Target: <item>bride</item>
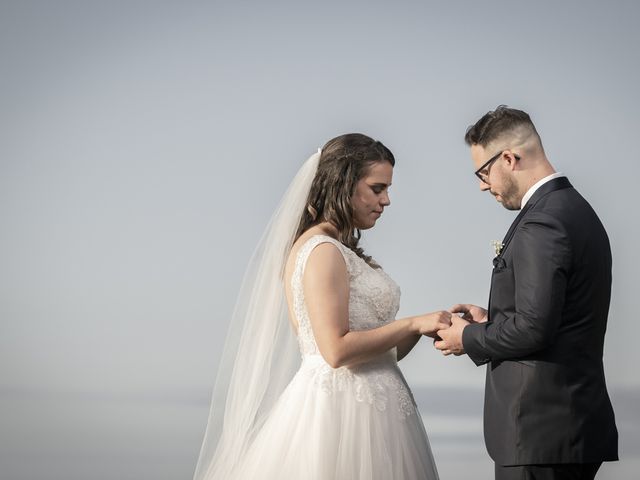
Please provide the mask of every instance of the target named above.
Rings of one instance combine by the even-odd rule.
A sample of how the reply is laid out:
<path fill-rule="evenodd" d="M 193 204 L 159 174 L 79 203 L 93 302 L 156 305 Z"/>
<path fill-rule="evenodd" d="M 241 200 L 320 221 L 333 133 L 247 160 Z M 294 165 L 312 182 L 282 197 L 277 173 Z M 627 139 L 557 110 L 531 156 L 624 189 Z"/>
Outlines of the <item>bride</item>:
<path fill-rule="evenodd" d="M 409 353 L 422 335 L 435 336 L 435 332 L 450 325 L 451 314 L 443 311 L 395 320 L 400 298 L 399 287 L 359 245 L 360 231 L 372 228 L 390 203 L 388 192 L 396 159 L 383 144 L 361 134 L 348 134 L 332 139 L 303 165 L 276 211 L 251 262 L 240 293 L 215 386 L 209 422 L 193 480 L 233 479 L 302 480 L 438 479 L 438 475 L 422 420 L 397 362 Z"/>

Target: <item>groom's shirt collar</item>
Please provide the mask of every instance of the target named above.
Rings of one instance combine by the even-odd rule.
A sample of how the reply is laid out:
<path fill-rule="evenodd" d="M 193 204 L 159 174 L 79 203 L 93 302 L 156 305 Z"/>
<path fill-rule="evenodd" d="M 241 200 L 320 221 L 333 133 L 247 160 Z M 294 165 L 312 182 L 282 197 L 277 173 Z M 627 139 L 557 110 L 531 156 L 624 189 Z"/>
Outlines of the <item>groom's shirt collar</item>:
<path fill-rule="evenodd" d="M 565 176 L 562 172 L 557 172 L 550 175 L 540 180 L 531 187 L 525 194 L 522 199 L 521 204 L 521 208 L 523 208 L 536 191 L 543 185 L 548 182 L 554 179 Z"/>

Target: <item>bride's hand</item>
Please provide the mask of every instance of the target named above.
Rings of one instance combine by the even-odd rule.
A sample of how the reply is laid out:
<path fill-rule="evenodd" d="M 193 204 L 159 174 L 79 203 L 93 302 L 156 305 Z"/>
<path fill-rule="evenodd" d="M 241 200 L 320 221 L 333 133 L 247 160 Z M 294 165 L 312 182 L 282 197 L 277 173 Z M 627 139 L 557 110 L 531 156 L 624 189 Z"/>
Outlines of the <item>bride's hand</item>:
<path fill-rule="evenodd" d="M 438 311 L 413 317 L 414 327 L 417 333 L 428 336 L 432 338 L 436 337 L 439 330 L 448 328 L 451 324 L 451 312 L 447 311 Z"/>
<path fill-rule="evenodd" d="M 488 318 L 487 314 L 487 310 L 481 307 L 475 305 L 469 304 L 457 304 L 450 308 L 449 311 L 454 314 L 462 313 L 461 317 L 465 320 L 474 323 L 482 323 L 486 322 Z"/>

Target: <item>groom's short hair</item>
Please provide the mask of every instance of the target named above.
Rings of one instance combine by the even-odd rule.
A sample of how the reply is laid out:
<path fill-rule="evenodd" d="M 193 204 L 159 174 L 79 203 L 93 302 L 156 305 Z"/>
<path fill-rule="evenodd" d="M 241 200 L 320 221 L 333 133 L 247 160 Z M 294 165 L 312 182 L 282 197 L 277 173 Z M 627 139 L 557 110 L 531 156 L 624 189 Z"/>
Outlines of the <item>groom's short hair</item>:
<path fill-rule="evenodd" d="M 510 134 L 521 134 L 526 132 L 527 136 L 534 134 L 540 142 L 540 138 L 530 117 L 527 113 L 521 110 L 510 108 L 505 105 L 500 105 L 494 110 L 488 112 L 475 123 L 467 128 L 465 136 L 465 142 L 470 146 L 475 145 L 479 145 L 484 148 L 492 142 Z"/>

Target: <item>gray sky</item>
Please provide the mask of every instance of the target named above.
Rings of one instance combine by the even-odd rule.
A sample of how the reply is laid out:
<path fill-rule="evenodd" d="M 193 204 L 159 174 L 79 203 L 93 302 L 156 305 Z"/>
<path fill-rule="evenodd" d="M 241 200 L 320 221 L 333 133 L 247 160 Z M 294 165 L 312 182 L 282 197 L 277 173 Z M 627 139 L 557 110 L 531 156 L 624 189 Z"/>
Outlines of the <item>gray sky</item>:
<path fill-rule="evenodd" d="M 592 204 L 609 232 L 614 256 L 614 287 L 604 360 L 610 386 L 640 388 L 640 378 L 632 366 L 640 363 L 640 351 L 631 340 L 640 333 L 632 305 L 640 263 L 636 245 L 640 230 L 634 189 L 640 175 L 638 148 L 640 64 L 640 4 L 632 1 L 386 2 L 30 2 L 0 1 L 0 268 L 0 389 L 10 391 L 90 392 L 101 396 L 153 393 L 208 396 L 243 270 L 275 205 L 300 164 L 330 137 L 354 130 L 382 140 L 397 155 L 391 206 L 375 229 L 364 234 L 366 247 L 403 288 L 401 315 L 444 309 L 457 302 L 487 303 L 493 240 L 501 239 L 515 215 L 478 190 L 463 133 L 486 111 L 504 103 L 530 112 L 552 162 Z M 482 386 L 485 373 L 466 358 L 443 358 L 423 341 L 403 366 L 411 386 Z"/>

